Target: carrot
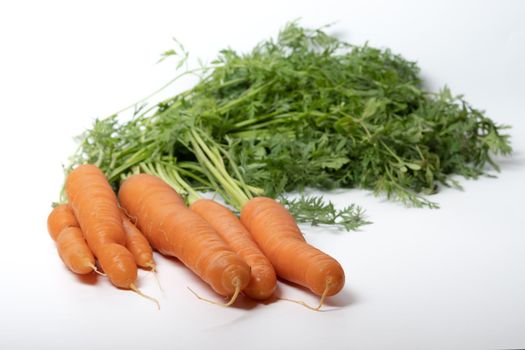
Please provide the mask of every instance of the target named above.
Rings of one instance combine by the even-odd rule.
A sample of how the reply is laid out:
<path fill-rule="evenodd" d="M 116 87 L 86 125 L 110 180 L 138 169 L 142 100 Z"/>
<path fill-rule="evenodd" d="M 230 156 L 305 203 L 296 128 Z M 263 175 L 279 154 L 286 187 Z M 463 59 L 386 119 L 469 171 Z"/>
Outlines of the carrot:
<path fill-rule="evenodd" d="M 75 273 L 80 274 L 87 274 L 94 271 L 97 271 L 95 264 L 95 259 L 84 239 L 80 228 L 76 227 L 68 227 L 62 230 L 56 241 L 58 253 L 60 257 L 69 269 Z"/>
<path fill-rule="evenodd" d="M 68 227 L 79 227 L 78 223 L 71 208 L 66 204 L 62 204 L 53 208 L 51 212 L 48 217 L 47 223 L 48 231 L 53 240 L 56 241 L 59 235 L 62 230 Z"/>
<path fill-rule="evenodd" d="M 169 185 L 159 178 L 145 174 L 137 174 L 129 177 L 121 184 L 119 192 L 119 199 L 122 206 L 154 248 L 163 254 L 176 257 L 214 289 L 219 294 L 225 296 L 232 296 L 230 302 L 226 306 L 234 302 L 240 291 L 248 284 L 250 276 L 250 268 L 222 239 L 205 220 L 185 206 L 183 200 Z"/>
<path fill-rule="evenodd" d="M 63 204 L 54 208 L 48 217 L 48 231 L 51 236 L 56 242 L 58 252 L 61 259 L 68 268 L 73 272 L 77 274 L 87 274 L 97 270 L 95 264 L 95 258 L 85 241 L 76 219 L 72 211 L 68 205 Z"/>
<path fill-rule="evenodd" d="M 137 227 L 129 220 L 127 216 L 123 212 L 122 219 L 123 227 L 126 233 L 126 246 L 133 255 L 135 259 L 137 265 L 143 268 L 148 268 L 155 271 L 156 266 L 154 261 L 153 256 L 152 248 L 147 240 Z"/>
<path fill-rule="evenodd" d="M 204 199 L 198 199 L 191 204 L 190 209 L 199 215 L 208 222 L 236 253 L 240 255 L 251 268 L 251 276 L 249 284 L 242 290 L 245 294 L 254 299 L 267 299 L 272 295 L 276 287 L 276 276 L 275 271 L 268 258 L 264 255 L 256 244 L 251 238 L 249 233 L 244 226 L 234 214 L 228 209 L 222 205 L 212 200 Z"/>
<path fill-rule="evenodd" d="M 89 246 L 94 253 L 112 283 L 119 288 L 136 290 L 135 283 L 137 276 L 137 266 L 131 252 L 125 248 L 126 236 L 122 223 L 122 219 L 115 194 L 101 170 L 93 165 L 80 165 L 69 173 L 66 182 L 66 190 L 70 204 L 83 232 Z"/>
<path fill-rule="evenodd" d="M 308 288 L 314 293 L 321 296 L 321 300 L 317 310 L 321 307 L 325 297 L 338 293 L 344 286 L 345 276 L 342 267 L 335 259 L 306 243 L 293 217 L 281 204 L 270 198 L 257 197 L 248 201 L 243 207 L 241 213 L 241 221 L 246 227 L 263 252 L 269 259 L 280 277 Z"/>

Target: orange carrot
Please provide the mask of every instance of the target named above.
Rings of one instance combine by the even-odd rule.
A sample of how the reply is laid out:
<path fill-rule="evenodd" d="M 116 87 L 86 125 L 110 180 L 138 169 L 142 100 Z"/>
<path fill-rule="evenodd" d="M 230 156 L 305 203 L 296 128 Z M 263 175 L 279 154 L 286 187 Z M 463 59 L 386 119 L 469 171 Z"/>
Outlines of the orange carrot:
<path fill-rule="evenodd" d="M 293 217 L 282 205 L 270 198 L 256 197 L 245 204 L 241 212 L 241 220 L 261 249 L 269 259 L 280 277 L 308 288 L 314 293 L 321 296 L 321 303 L 316 309 L 320 308 L 325 297 L 336 294 L 343 288 L 345 279 L 344 272 L 341 266 L 335 259 L 306 243 Z"/>
<path fill-rule="evenodd" d="M 276 287 L 276 276 L 275 271 L 268 258 L 264 255 L 256 244 L 251 238 L 249 233 L 244 226 L 234 214 L 228 209 L 222 205 L 212 200 L 204 199 L 199 199 L 191 204 L 190 209 L 198 214 L 209 223 L 237 254 L 238 253 L 251 268 L 251 276 L 249 284 L 242 290 L 245 294 L 254 299 L 267 299 L 272 295 Z"/>
<path fill-rule="evenodd" d="M 119 199 L 122 206 L 154 248 L 163 254 L 176 257 L 214 289 L 218 294 L 232 297 L 228 305 L 232 303 L 238 295 L 241 289 L 245 288 L 249 281 L 250 275 L 250 269 L 244 261 L 234 252 L 228 246 L 206 221 L 186 207 L 182 199 L 169 185 L 159 178 L 145 174 L 139 174 L 128 177 L 121 185 L 119 193 Z"/>
<path fill-rule="evenodd" d="M 48 217 L 48 231 L 51 236 L 56 242 L 58 252 L 60 257 L 66 266 L 73 272 L 79 274 L 87 274 L 97 270 L 95 264 L 95 259 L 92 253 L 84 239 L 81 231 L 72 211 L 68 205 L 63 204 L 54 208 Z"/>
<path fill-rule="evenodd" d="M 48 217 L 47 223 L 48 231 L 53 240 L 56 241 L 60 233 L 64 228 L 71 227 L 79 227 L 78 223 L 71 208 L 66 204 L 62 204 L 55 207 L 51 212 Z"/>
<path fill-rule="evenodd" d="M 122 214 L 122 220 L 124 229 L 126 233 L 126 246 L 133 255 L 135 259 L 137 265 L 143 268 L 148 268 L 154 271 L 156 266 L 153 258 L 153 254 L 152 249 L 148 241 L 140 231 L 128 218 L 125 214 Z"/>
<path fill-rule="evenodd" d="M 137 276 L 137 266 L 131 252 L 125 248 L 126 236 L 122 223 L 122 219 L 115 194 L 101 170 L 93 165 L 80 165 L 69 174 L 66 181 L 66 190 L 70 204 L 83 232 L 89 246 L 94 253 L 112 283 L 119 288 L 131 289 L 136 290 L 135 283 Z"/>
<path fill-rule="evenodd" d="M 80 228 L 76 227 L 67 227 L 61 232 L 56 241 L 58 253 L 61 258 L 71 271 L 78 274 L 86 274 L 97 270 L 95 266 L 95 259 L 91 251 L 85 241 Z"/>

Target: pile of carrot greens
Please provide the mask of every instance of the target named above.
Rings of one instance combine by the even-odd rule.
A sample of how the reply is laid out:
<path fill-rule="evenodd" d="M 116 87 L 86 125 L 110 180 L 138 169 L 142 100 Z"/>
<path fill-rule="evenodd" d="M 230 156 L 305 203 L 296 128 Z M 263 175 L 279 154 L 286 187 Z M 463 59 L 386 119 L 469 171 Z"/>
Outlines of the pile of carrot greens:
<path fill-rule="evenodd" d="M 437 192 L 440 186 L 459 186 L 450 175 L 476 178 L 498 167 L 492 157 L 511 153 L 509 135 L 504 133 L 507 126 L 497 124 L 447 88 L 434 92 L 424 91 L 417 64 L 387 50 L 350 44 L 326 33 L 326 28 L 308 30 L 294 21 L 285 26 L 276 39 L 265 40 L 247 53 L 239 53 L 231 49 L 222 50 L 211 64 L 198 70 L 199 82 L 191 88 L 159 103 L 138 106 L 132 119 L 124 121 L 119 114 L 96 120 L 93 126 L 82 135 L 79 150 L 71 159 L 68 169 L 86 162 L 98 165 L 117 189 L 121 178 L 136 172 L 153 173 L 172 183 L 182 178 L 196 191 L 216 191 L 236 208 L 242 196 L 264 195 L 279 198 L 300 221 L 316 224 L 338 224 L 349 230 L 366 223 L 361 208 L 354 205 L 338 210 L 320 197 L 286 198 L 284 193 L 306 189 L 363 188 L 411 206 L 432 207 L 438 206 L 426 196 Z M 187 57 L 184 52 L 170 50 L 164 56 L 176 54 Z"/>

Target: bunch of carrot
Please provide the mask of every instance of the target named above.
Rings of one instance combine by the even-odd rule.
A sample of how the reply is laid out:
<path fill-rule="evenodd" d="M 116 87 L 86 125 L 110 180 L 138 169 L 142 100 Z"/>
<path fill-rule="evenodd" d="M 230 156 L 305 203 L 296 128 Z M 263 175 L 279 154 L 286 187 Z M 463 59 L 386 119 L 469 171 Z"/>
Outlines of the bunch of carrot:
<path fill-rule="evenodd" d="M 195 198 L 189 207 L 173 187 L 157 176 L 143 173 L 132 175 L 123 181 L 118 192 L 118 198 L 100 169 L 93 165 L 80 165 L 69 173 L 66 182 L 67 203 L 54 208 L 48 219 L 48 229 L 51 236 L 56 242 L 59 255 L 69 269 L 78 274 L 98 272 L 96 260 L 113 285 L 119 288 L 130 289 L 142 295 L 136 286 L 137 266 L 155 270 L 152 248 L 163 254 L 176 257 L 209 285 L 219 294 L 230 299 L 224 306 L 232 305 L 241 292 L 251 298 L 261 300 L 270 298 L 275 292 L 277 276 L 305 287 L 321 297 L 317 311 L 326 297 L 336 294 L 344 286 L 344 272 L 339 263 L 331 257 L 306 243 L 298 227 L 290 213 L 274 199 L 258 197 L 244 201 L 240 219 L 224 206 L 212 200 Z"/>

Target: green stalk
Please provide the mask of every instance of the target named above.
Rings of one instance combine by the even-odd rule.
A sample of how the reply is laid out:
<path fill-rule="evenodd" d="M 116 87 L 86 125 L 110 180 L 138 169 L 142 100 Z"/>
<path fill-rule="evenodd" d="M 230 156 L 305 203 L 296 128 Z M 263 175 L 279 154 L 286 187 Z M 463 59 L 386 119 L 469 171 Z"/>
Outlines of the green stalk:
<path fill-rule="evenodd" d="M 261 189 L 253 186 L 248 186 L 245 182 L 243 177 L 241 174 L 239 169 L 237 165 L 233 160 L 230 155 L 227 151 L 220 147 L 219 149 L 223 154 L 225 156 L 234 172 L 237 177 L 237 179 L 232 179 L 239 185 L 241 189 L 244 189 L 244 191 L 250 199 L 253 198 L 252 193 L 260 195 L 264 193 L 265 192 Z M 219 156 L 220 158 L 220 153 Z"/>
<path fill-rule="evenodd" d="M 178 172 L 182 175 L 186 176 L 196 181 L 202 185 L 209 188 L 212 187 L 211 183 L 200 176 L 196 175 L 195 173 L 188 170 L 186 169 L 192 169 L 201 172 L 205 171 L 197 166 L 186 168 L 186 165 L 181 164 L 183 163 L 178 163 Z M 204 175 L 206 175 L 205 172 Z"/>
<path fill-rule="evenodd" d="M 196 132 L 195 130 L 192 130 L 190 140 L 192 148 L 196 155 L 198 160 L 209 173 L 210 182 L 216 179 L 224 190 L 227 201 L 239 211 L 249 199 L 249 198 L 226 171 L 223 163 L 217 159 L 216 155 L 203 141 Z"/>
<path fill-rule="evenodd" d="M 207 69 L 207 67 L 201 67 L 190 70 L 187 70 L 183 72 L 176 76 L 159 88 L 145 97 L 126 107 L 113 114 L 117 115 L 138 105 L 147 101 L 183 77 L 187 75 L 193 74 L 199 71 L 203 71 Z M 173 98 L 170 98 L 163 101 L 165 102 Z"/>
<path fill-rule="evenodd" d="M 274 112 L 267 114 L 248 119 L 238 122 L 234 124 L 232 130 L 237 130 L 249 125 L 256 124 L 260 122 L 268 119 L 277 117 L 281 112 L 279 111 L 274 111 Z M 281 115 L 287 115 L 291 113 L 289 113 L 285 113 Z"/>
<path fill-rule="evenodd" d="M 199 194 L 180 176 L 179 171 L 176 165 L 162 162 L 158 162 L 154 163 L 143 163 L 139 166 L 143 172 L 156 176 L 160 178 L 173 188 L 176 192 L 182 195 L 186 198 L 187 203 L 190 204 L 201 198 Z"/>
<path fill-rule="evenodd" d="M 208 159 L 212 162 L 216 170 L 220 173 L 224 180 L 228 182 L 242 198 L 244 195 L 246 198 L 245 202 L 249 200 L 249 193 L 244 193 L 243 189 L 237 186 L 234 180 L 227 171 L 220 155 L 215 146 L 211 148 L 206 144 L 195 130 L 192 130 L 192 134 L 193 138 L 199 145 Z M 208 143 L 212 144 L 212 140 L 208 139 Z"/>
<path fill-rule="evenodd" d="M 151 158 L 151 154 L 152 150 L 151 149 L 155 145 L 149 145 L 139 150 L 131 156 L 123 163 L 109 174 L 108 179 L 111 182 L 117 180 L 120 176 L 124 172 L 136 165 L 140 165 L 144 162 Z"/>
<path fill-rule="evenodd" d="M 188 195 L 187 196 L 187 200 L 190 205 L 201 198 L 201 196 L 185 181 L 183 179 L 180 175 L 176 167 L 174 166 L 169 169 L 169 170 L 171 174 L 175 180 L 181 187 L 185 189 Z"/>
<path fill-rule="evenodd" d="M 261 91 L 268 86 L 269 86 L 275 81 L 271 80 L 270 81 L 258 87 L 249 89 L 242 95 L 236 99 L 228 102 L 217 109 L 217 113 L 221 114 L 240 104 L 244 101 L 255 95 Z"/>

